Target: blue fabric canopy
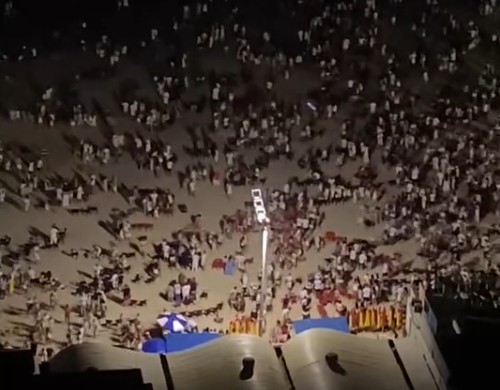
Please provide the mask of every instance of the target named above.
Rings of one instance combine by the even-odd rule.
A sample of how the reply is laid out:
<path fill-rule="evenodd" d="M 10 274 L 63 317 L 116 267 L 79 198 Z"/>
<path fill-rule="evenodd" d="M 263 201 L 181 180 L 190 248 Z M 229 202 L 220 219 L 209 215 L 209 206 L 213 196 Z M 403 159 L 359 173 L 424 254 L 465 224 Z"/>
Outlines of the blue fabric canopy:
<path fill-rule="evenodd" d="M 340 317 L 332 318 L 310 319 L 299 320 L 293 322 L 295 333 L 299 334 L 308 330 L 318 328 L 329 329 L 344 333 L 350 333 L 347 317 L 344 316 Z"/>
<path fill-rule="evenodd" d="M 179 352 L 194 348 L 220 337 L 220 335 L 216 333 L 187 333 L 183 334 L 170 334 L 165 336 L 165 338 L 155 338 L 145 341 L 142 346 L 142 351 L 148 353 L 158 353 L 156 354 Z"/>
<path fill-rule="evenodd" d="M 142 351 L 146 353 L 155 353 L 159 354 L 168 352 L 167 351 L 167 347 L 166 340 L 162 338 L 155 338 L 147 340 L 142 344 Z"/>

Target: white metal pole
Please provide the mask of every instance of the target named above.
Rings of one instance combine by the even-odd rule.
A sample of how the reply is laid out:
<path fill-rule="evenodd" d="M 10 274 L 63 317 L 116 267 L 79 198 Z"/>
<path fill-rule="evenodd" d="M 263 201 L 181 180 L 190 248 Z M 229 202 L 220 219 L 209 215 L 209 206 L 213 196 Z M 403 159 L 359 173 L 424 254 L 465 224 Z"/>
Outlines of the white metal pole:
<path fill-rule="evenodd" d="M 259 335 L 263 336 L 265 331 L 266 325 L 266 319 L 265 321 L 266 313 L 266 307 L 267 285 L 267 253 L 268 237 L 269 229 L 267 225 L 264 225 L 263 229 L 262 238 L 262 261 L 261 268 L 262 266 L 261 289 L 261 300 L 259 309 Z"/>

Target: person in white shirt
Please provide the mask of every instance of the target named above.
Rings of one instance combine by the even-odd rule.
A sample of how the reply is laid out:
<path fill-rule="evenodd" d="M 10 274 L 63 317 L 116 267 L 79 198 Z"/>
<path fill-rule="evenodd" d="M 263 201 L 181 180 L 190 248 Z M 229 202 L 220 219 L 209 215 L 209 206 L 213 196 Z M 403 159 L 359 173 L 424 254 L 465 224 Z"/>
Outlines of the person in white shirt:
<path fill-rule="evenodd" d="M 248 275 L 246 271 L 243 271 L 242 274 L 241 279 L 241 283 L 243 291 L 247 291 L 246 290 L 248 287 Z"/>
<path fill-rule="evenodd" d="M 200 260 L 200 256 L 198 252 L 197 252 L 193 254 L 192 259 L 191 270 L 193 271 L 197 271 L 199 268 Z"/>
<path fill-rule="evenodd" d="M 57 246 L 58 244 L 58 237 L 59 231 L 55 225 L 53 225 L 50 231 L 50 240 L 49 242 L 51 246 Z"/>
<path fill-rule="evenodd" d="M 362 295 L 363 299 L 365 302 L 369 302 L 371 300 L 372 292 L 371 288 L 367 285 L 364 286 L 362 290 Z"/>
<path fill-rule="evenodd" d="M 202 251 L 200 257 L 200 267 L 203 269 L 205 269 L 206 262 L 207 256 L 206 251 Z"/>
<path fill-rule="evenodd" d="M 349 252 L 349 258 L 351 262 L 355 262 L 356 261 L 357 253 L 355 249 L 351 249 Z"/>
<path fill-rule="evenodd" d="M 216 85 L 212 90 L 212 99 L 214 102 L 218 102 L 220 98 L 220 86 L 221 85 L 217 84 Z"/>
<path fill-rule="evenodd" d="M 176 301 L 180 301 L 182 297 L 181 285 L 178 282 L 174 284 L 174 300 Z"/>
<path fill-rule="evenodd" d="M 285 276 L 284 281 L 287 288 L 290 292 L 293 288 L 293 278 L 291 274 L 289 272 L 289 274 Z"/>
<path fill-rule="evenodd" d="M 181 289 L 182 301 L 185 302 L 190 299 L 190 292 L 191 288 L 190 284 L 184 284 Z"/>
<path fill-rule="evenodd" d="M 322 278 L 315 278 L 314 283 L 314 290 L 318 293 L 322 291 L 323 289 L 323 283 L 321 279 Z"/>
<path fill-rule="evenodd" d="M 366 269 L 367 265 L 367 260 L 368 258 L 365 252 L 363 252 L 365 251 L 361 252 L 358 258 L 359 266 L 360 264 L 361 269 Z"/>

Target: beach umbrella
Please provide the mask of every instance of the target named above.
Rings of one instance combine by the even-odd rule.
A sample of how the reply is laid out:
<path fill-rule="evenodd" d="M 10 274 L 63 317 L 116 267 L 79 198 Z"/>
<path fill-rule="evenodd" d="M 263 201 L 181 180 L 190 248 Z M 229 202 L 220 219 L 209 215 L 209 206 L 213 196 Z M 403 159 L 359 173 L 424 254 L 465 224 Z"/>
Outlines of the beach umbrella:
<path fill-rule="evenodd" d="M 194 321 L 190 320 L 182 315 L 173 313 L 164 313 L 157 319 L 157 323 L 163 328 L 164 332 L 176 333 L 180 333 L 185 332 L 191 329 L 197 325 Z"/>
<path fill-rule="evenodd" d="M 165 339 L 163 338 L 151 338 L 153 339 L 146 340 L 142 345 L 142 351 L 146 353 L 150 353 L 163 354 L 167 353 L 167 344 Z"/>

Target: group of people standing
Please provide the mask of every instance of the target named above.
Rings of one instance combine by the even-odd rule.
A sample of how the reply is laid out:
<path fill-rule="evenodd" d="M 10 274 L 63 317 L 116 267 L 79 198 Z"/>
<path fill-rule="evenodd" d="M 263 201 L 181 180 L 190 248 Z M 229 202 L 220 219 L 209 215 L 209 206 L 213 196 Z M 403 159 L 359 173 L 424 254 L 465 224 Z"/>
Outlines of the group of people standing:
<path fill-rule="evenodd" d="M 144 280 L 160 280 L 163 263 L 199 274 L 206 268 L 208 257 L 235 237 L 241 241 L 239 251 L 227 254 L 225 261 L 237 262 L 240 285 L 227 294 L 233 310 L 254 319 L 262 304 L 269 317 L 281 306 L 280 328 L 295 318 L 295 307 L 299 305 L 303 318 L 310 318 L 315 304 L 323 307 L 333 302 L 342 314 L 349 312 L 353 331 L 401 329 L 404 320 L 401 314 L 410 290 L 420 280 L 428 286 L 437 277 L 451 278 L 470 272 L 461 257 L 482 248 L 478 266 L 494 276 L 498 273 L 491 242 L 495 238 L 484 221 L 498 216 L 499 185 L 497 179 L 499 128 L 495 114 L 498 104 L 498 72 L 493 63 L 483 62 L 479 74 L 470 72 L 468 62 L 479 47 L 493 48 L 499 39 L 480 30 L 475 18 L 465 19 L 437 0 L 418 4 L 402 1 L 359 0 L 329 4 L 325 1 L 280 1 L 269 5 L 269 12 L 284 23 L 255 16 L 261 5 L 231 1 L 221 2 L 208 1 L 179 7 L 162 31 L 152 18 L 138 44 L 128 42 L 118 33 L 92 37 L 82 21 L 67 41 L 77 37 L 82 52 L 94 45 L 98 60 L 112 78 L 124 58 L 147 57 L 159 103 L 151 104 L 134 89 L 122 97 L 119 116 L 135 122 L 140 130 L 130 131 L 111 126 L 104 115 L 96 121 L 112 132 L 105 140 L 93 141 L 77 132 L 73 150 L 77 162 L 95 173 L 66 178 L 46 166 L 42 156 L 31 156 L 6 142 L 0 155 L 1 177 L 19 184 L 19 191 L 2 184 L 1 203 L 11 200 L 29 213 L 32 198 L 45 210 L 77 204 L 87 205 L 82 213 L 100 213 L 99 208 L 87 206 L 99 190 L 124 196 L 133 210 L 112 214 L 109 232 L 116 241 L 135 243 L 141 258 L 151 257 Z M 271 220 L 272 240 L 268 267 L 253 277 L 251 261 L 246 261 L 247 236 L 260 229 L 250 205 L 244 203 L 233 217 L 223 209 L 220 227 L 201 228 L 201 223 L 193 223 L 191 232 L 162 238 L 160 244 L 144 241 L 134 228 L 150 231 L 156 219 L 187 212 L 182 197 L 199 198 L 199 189 L 206 180 L 217 197 L 235 197 L 235 186 L 263 186 Z M 108 297 L 121 291 L 124 304 L 141 303 L 149 297 L 135 298 L 131 278 L 128 254 L 113 248 L 87 256 L 98 262 L 106 256 L 110 264 L 95 268 L 89 280 L 78 287 L 80 325 L 67 327 L 80 343 L 86 336 L 97 336 L 108 311 Z M 322 229 L 331 207 L 348 207 L 350 203 L 360 204 L 364 211 L 360 222 L 377 235 L 369 244 L 353 237 L 334 239 Z M 427 272 L 403 277 L 400 256 L 381 259 L 378 246 L 418 239 Z M 106 173 L 130 157 L 141 171 L 148 167 L 157 180 L 171 180 L 172 173 L 178 176 L 178 188 L 127 187 L 119 176 Z M 198 70 L 195 58 L 200 54 L 214 53 L 226 61 L 237 60 L 239 74 Z M 39 309 L 30 301 L 30 312 L 37 312 L 37 332 L 44 343 L 53 338 L 51 320 L 59 308 Z M 170 301 L 180 304 L 193 304 L 191 284 L 172 280 L 164 284 Z M 128 346 L 139 344 L 144 328 L 136 317 L 121 330 Z M 280 189 L 266 185 L 274 164 L 287 164 Z M 96 122 L 83 108 L 76 108 L 67 125 Z M 40 254 L 46 247 L 36 240 L 28 257 L 14 260 L 43 262 Z M 473 7 L 476 15 L 490 15 L 497 3 L 487 0 Z M 61 228 L 54 226 L 48 237 L 47 250 L 61 244 Z M 131 5 L 121 0 L 115 23 L 128 20 Z M 47 115 L 43 104 L 41 126 L 53 126 L 54 114 Z M 132 213 L 141 213 L 150 222 L 133 226 Z M 4 284 L 0 297 L 7 298 L 20 288 L 16 283 L 12 289 Z M 263 271 L 270 283 L 264 297 L 259 290 Z M 498 301 L 494 285 L 480 291 L 494 301 Z M 309 276 L 297 274 L 302 262 L 311 263 Z M 47 89 L 39 99 L 49 102 L 58 91 Z M 159 74 L 153 67 L 169 62 L 169 74 Z M 320 78 L 313 83 L 304 76 L 312 67 Z M 0 280 L 17 280 L 17 270 L 11 269 Z M 204 291 L 203 275 L 197 278 L 195 295 Z M 319 298 L 327 292 L 335 293 L 335 301 L 325 302 Z M 195 103 L 187 95 L 195 90 L 203 97 Z M 175 49 L 166 62 L 164 50 L 170 43 Z M 287 93 L 287 86 L 301 89 L 300 94 Z M 197 122 L 194 128 L 183 123 L 184 117 Z M 66 283 L 45 284 L 56 290 Z M 71 250 L 70 257 L 78 257 L 79 250 Z M 11 114 L 23 108 L 11 107 Z"/>

